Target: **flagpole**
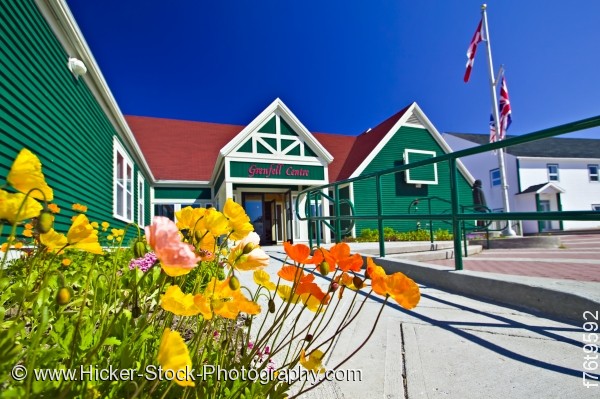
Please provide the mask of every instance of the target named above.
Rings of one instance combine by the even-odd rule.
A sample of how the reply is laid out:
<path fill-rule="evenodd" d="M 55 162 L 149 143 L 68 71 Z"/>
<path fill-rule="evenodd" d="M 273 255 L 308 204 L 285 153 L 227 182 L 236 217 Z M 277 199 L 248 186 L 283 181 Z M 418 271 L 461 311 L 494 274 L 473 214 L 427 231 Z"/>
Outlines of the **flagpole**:
<path fill-rule="evenodd" d="M 488 58 L 488 68 L 489 74 L 492 105 L 492 113 L 494 118 L 496 130 L 496 140 L 500 142 L 500 130 L 501 130 L 497 98 L 495 87 L 496 80 L 494 76 L 492 57 L 486 9 L 488 5 L 484 4 L 481 6 L 482 10 L 482 16 L 485 34 L 485 39 Z M 501 180 L 503 204 L 505 212 L 510 212 L 509 200 L 504 157 L 504 153 L 503 149 L 499 149 L 497 152 Z M 503 232 L 504 235 L 509 236 L 516 236 L 515 232 L 512 228 L 512 224 L 510 220 L 507 220 L 508 226 Z"/>

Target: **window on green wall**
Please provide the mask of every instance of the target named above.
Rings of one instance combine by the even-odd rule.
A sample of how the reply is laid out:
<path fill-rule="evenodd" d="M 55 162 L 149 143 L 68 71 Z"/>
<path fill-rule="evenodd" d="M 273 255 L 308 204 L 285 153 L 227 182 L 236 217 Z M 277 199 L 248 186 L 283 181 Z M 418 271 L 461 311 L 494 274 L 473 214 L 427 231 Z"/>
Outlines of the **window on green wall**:
<path fill-rule="evenodd" d="M 133 164 L 127 155 L 123 148 L 115 137 L 114 144 L 114 196 L 113 207 L 114 217 L 121 219 L 128 222 L 133 222 Z"/>
<path fill-rule="evenodd" d="M 145 210 L 144 206 L 145 202 L 145 182 L 142 174 L 138 172 L 138 213 L 137 222 L 139 226 L 145 226 Z"/>

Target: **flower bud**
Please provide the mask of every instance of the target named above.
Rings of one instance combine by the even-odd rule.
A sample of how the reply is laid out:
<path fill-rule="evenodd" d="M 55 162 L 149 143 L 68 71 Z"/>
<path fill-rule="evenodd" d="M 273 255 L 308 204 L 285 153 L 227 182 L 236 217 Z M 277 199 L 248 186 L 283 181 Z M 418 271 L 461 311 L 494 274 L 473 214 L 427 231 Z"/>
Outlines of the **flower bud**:
<path fill-rule="evenodd" d="M 307 334 L 305 338 L 305 341 L 309 342 L 312 341 L 313 337 L 313 335 L 311 334 Z"/>
<path fill-rule="evenodd" d="M 56 301 L 58 305 L 65 305 L 69 303 L 71 298 L 71 294 L 70 290 L 66 287 L 61 287 L 63 288 L 60 288 L 57 294 Z"/>
<path fill-rule="evenodd" d="M 353 284 L 357 289 L 361 289 L 363 287 L 364 281 L 358 276 L 354 276 L 352 282 L 353 280 Z"/>
<path fill-rule="evenodd" d="M 333 282 L 330 284 L 329 291 L 330 292 L 334 292 L 339 288 L 339 284 L 337 282 Z"/>
<path fill-rule="evenodd" d="M 270 299 L 268 303 L 268 311 L 271 313 L 275 313 L 275 304 L 273 300 L 274 299 Z"/>
<path fill-rule="evenodd" d="M 132 248 L 133 249 L 134 257 L 137 258 L 141 258 L 145 256 L 147 252 L 147 250 L 145 242 L 140 238 L 135 241 Z"/>
<path fill-rule="evenodd" d="M 50 212 L 46 210 L 42 210 L 38 218 L 36 226 L 37 231 L 42 234 L 48 233 L 53 226 L 54 218 L 54 217 L 51 212 Z"/>
<path fill-rule="evenodd" d="M 238 278 L 234 275 L 232 275 L 229 280 L 229 288 L 234 291 L 240 288 L 240 283 Z"/>
<path fill-rule="evenodd" d="M 254 243 L 250 242 L 246 244 L 243 249 L 243 254 L 248 254 L 254 250 L 255 249 L 259 247 L 259 246 Z"/>
<path fill-rule="evenodd" d="M 321 274 L 326 275 L 330 272 L 330 266 L 328 262 L 324 261 L 319 264 L 319 270 Z"/>

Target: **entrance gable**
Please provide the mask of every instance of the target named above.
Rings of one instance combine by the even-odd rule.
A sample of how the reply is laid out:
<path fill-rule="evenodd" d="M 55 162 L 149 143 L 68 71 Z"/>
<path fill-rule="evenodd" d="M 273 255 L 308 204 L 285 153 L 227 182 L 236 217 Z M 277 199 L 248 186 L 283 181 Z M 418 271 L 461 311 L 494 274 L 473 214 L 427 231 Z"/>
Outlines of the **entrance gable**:
<path fill-rule="evenodd" d="M 283 159 L 311 161 L 317 163 L 328 164 L 334 159 L 327 151 L 287 108 L 280 99 L 277 99 L 228 144 L 221 151 L 222 157 L 243 157 L 274 158 Z"/>

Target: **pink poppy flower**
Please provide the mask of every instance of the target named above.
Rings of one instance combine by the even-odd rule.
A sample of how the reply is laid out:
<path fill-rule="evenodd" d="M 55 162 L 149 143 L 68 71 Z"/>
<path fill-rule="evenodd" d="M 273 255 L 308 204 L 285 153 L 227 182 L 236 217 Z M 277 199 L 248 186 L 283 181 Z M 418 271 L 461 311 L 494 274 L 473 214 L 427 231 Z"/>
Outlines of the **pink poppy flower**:
<path fill-rule="evenodd" d="M 148 243 L 153 248 L 154 252 L 160 261 L 163 269 L 168 276 L 177 276 L 189 273 L 197 264 L 201 260 L 194 252 L 194 246 L 182 242 L 178 229 L 175 223 L 166 217 L 158 216 L 154 216 L 152 225 L 144 227 Z"/>

